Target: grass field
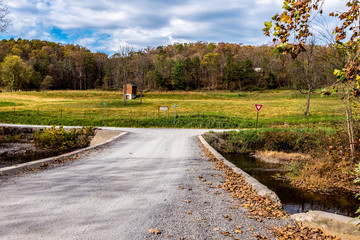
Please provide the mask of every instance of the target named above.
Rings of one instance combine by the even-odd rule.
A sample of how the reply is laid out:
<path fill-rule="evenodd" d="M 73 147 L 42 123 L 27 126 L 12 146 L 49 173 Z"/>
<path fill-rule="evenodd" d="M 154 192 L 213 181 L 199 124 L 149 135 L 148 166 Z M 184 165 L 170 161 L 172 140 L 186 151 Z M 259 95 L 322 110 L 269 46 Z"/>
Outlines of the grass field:
<path fill-rule="evenodd" d="M 141 105 L 139 99 L 127 101 L 127 106 L 123 105 L 121 93 L 113 91 L 57 91 L 35 92 L 0 92 L 0 122 L 4 123 L 25 124 L 72 125 L 103 126 L 103 118 L 106 126 L 129 127 L 165 127 L 188 128 L 254 128 L 256 121 L 256 110 L 254 104 L 263 104 L 259 117 L 259 127 L 291 126 L 333 128 L 344 121 L 343 106 L 339 96 L 322 96 L 318 93 L 312 95 L 310 110 L 311 116 L 305 116 L 306 96 L 296 92 L 288 91 L 242 92 L 240 97 L 238 93 L 222 92 L 146 92 Z M 169 106 L 169 112 L 158 112 L 158 106 Z M 176 120 L 174 125 L 174 109 L 170 105 L 178 104 Z M 105 116 L 104 115 L 104 103 L 106 103 Z"/>

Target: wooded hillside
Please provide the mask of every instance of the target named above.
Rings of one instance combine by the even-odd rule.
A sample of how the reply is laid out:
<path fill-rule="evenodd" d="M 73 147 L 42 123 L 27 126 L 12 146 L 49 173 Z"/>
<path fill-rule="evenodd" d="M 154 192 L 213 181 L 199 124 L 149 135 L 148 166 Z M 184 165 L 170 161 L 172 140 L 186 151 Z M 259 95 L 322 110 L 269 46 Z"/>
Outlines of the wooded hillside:
<path fill-rule="evenodd" d="M 135 51 L 128 47 L 120 47 L 119 52 L 111 56 L 104 53 L 94 53 L 83 47 L 69 44 L 65 45 L 52 42 L 37 40 L 12 39 L 0 41 L 1 85 L 8 90 L 68 89 L 81 90 L 98 88 L 109 89 L 120 89 L 125 82 L 137 84 L 139 89 L 168 90 L 226 89 L 233 90 L 238 89 L 247 90 L 285 88 L 296 89 L 306 89 L 308 82 L 305 78 L 311 78 L 312 88 L 320 88 L 324 86 L 330 86 L 334 80 L 333 69 L 342 67 L 344 54 L 330 46 L 305 46 L 309 50 L 304 52 L 295 60 L 287 55 L 277 53 L 274 46 L 246 46 L 241 44 L 223 43 L 218 44 L 202 42 L 169 45 Z"/>

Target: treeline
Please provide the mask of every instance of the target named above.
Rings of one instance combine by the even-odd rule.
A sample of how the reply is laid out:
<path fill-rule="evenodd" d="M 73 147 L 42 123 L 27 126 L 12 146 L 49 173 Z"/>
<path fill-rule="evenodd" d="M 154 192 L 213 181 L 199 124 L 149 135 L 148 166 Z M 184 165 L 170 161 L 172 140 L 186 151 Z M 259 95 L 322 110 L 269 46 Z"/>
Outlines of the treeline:
<path fill-rule="evenodd" d="M 249 90 L 286 88 L 307 89 L 309 83 L 314 88 L 331 85 L 334 79 L 333 74 L 333 68 L 340 68 L 343 63 L 344 54 L 330 46 L 305 46 L 309 49 L 294 61 L 290 56 L 281 54 L 275 52 L 275 47 L 266 45 L 256 47 L 230 43 L 211 43 L 201 42 L 169 45 L 135 51 L 128 46 L 120 47 L 118 53 L 109 56 L 104 53 L 93 53 L 84 47 L 38 40 L 11 39 L 0 41 L 1 85 L 9 91 L 24 90 L 55 89 L 68 89 L 81 90 L 98 88 L 107 89 L 120 89 L 124 83 L 132 83 L 138 85 L 140 90 L 148 89 L 159 90 L 186 90 L 209 89 Z"/>

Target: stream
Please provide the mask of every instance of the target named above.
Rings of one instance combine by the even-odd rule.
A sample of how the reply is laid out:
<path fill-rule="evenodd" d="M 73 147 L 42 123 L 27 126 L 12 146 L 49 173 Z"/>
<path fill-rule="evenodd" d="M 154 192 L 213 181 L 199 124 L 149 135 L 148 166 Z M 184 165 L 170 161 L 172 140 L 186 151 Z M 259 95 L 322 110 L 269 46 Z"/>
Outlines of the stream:
<path fill-rule="evenodd" d="M 291 214 L 305 212 L 312 210 L 316 210 L 354 217 L 355 213 L 359 206 L 360 202 L 355 199 L 354 195 L 338 194 L 323 194 L 315 193 L 301 189 L 291 187 L 288 183 L 274 180 L 273 176 L 278 173 L 283 172 L 279 164 L 274 164 L 266 163 L 250 156 L 246 156 L 239 154 L 227 154 L 223 153 L 222 155 L 228 160 L 276 193 L 282 202 L 284 210 Z"/>

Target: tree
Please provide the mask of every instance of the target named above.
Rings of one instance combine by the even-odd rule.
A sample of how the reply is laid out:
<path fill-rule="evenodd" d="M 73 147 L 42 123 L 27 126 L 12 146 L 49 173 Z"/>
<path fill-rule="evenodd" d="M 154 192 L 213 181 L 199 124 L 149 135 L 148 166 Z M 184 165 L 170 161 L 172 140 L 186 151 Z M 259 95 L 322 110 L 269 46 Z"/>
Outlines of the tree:
<path fill-rule="evenodd" d="M 107 54 L 98 52 L 94 54 L 95 65 L 97 69 L 97 76 L 96 80 L 94 84 L 94 87 L 101 87 L 103 84 L 103 79 L 105 75 L 105 69 L 108 58 Z"/>
<path fill-rule="evenodd" d="M 214 88 L 218 87 L 217 86 L 217 79 L 219 71 L 219 64 L 220 54 L 218 53 L 212 54 L 214 53 L 209 53 L 205 55 L 201 62 L 201 65 L 205 68 L 207 73 L 210 75 L 208 82 L 208 90 L 212 89 L 211 88 L 211 86 Z"/>
<path fill-rule="evenodd" d="M 300 56 L 296 58 L 295 62 L 301 70 L 301 75 L 296 77 L 295 82 L 299 83 L 298 84 L 298 89 L 301 93 L 302 88 L 307 88 L 307 101 L 306 110 L 304 114 L 308 116 L 310 115 L 310 104 L 311 94 L 314 89 L 321 86 L 320 79 L 321 75 L 315 74 L 315 68 L 320 66 L 315 66 L 316 58 L 319 57 L 318 51 L 319 47 L 315 45 L 314 39 L 312 39 L 310 44 L 305 46 L 306 50 L 298 55 Z"/>
<path fill-rule="evenodd" d="M 360 90 L 360 63 L 359 59 L 360 55 L 360 26 L 359 22 L 360 14 L 360 0 L 347 0 L 346 5 L 349 9 L 342 13 L 331 13 L 330 16 L 336 17 L 340 20 L 341 24 L 334 29 L 336 46 L 345 50 L 347 54 L 346 62 L 343 69 L 334 72 L 337 78 L 337 83 L 343 85 L 345 111 L 346 115 L 346 123 L 348 132 L 350 149 L 352 158 L 355 156 L 354 119 L 352 113 L 352 105 L 354 101 L 358 101 L 357 97 Z M 272 35 L 275 37 L 273 42 L 280 41 L 280 43 L 277 47 L 278 50 L 285 53 L 290 53 L 295 59 L 299 53 L 305 51 L 304 44 L 311 34 L 311 20 L 319 14 L 322 15 L 322 6 L 326 0 L 306 0 L 300 1 L 294 0 L 284 1 L 283 10 L 282 14 L 276 14 L 272 19 L 275 23 L 274 29 L 272 21 L 265 23 L 264 34 L 268 36 Z M 290 42 L 290 37 L 294 38 L 294 42 Z"/>
<path fill-rule="evenodd" d="M 224 75 L 224 81 L 228 90 L 230 83 L 235 82 L 237 78 L 237 74 L 235 60 L 233 55 L 231 54 L 226 54 L 225 58 L 224 71 L 223 77 Z"/>
<path fill-rule="evenodd" d="M 20 86 L 25 79 L 26 73 L 26 66 L 23 60 L 18 56 L 12 55 L 7 55 L 1 65 L 1 76 L 3 84 L 6 86 L 9 91 L 16 91 L 20 89 Z"/>
<path fill-rule="evenodd" d="M 175 64 L 172 77 L 173 81 L 173 85 L 175 89 L 180 90 L 184 90 L 185 88 L 185 72 L 184 65 L 181 59 L 177 59 L 177 60 Z"/>
<path fill-rule="evenodd" d="M 137 52 L 134 56 L 135 66 L 135 76 L 138 84 L 140 88 L 140 103 L 142 103 L 142 99 L 145 86 L 146 75 L 150 68 L 150 62 L 146 50 L 145 50 Z"/>
<path fill-rule="evenodd" d="M 129 45 L 125 44 L 119 47 L 118 56 L 119 57 L 117 62 L 120 73 L 120 81 L 124 87 L 123 92 L 124 90 L 123 99 L 123 105 L 126 105 L 126 97 L 127 99 L 126 91 L 127 93 L 126 85 L 130 74 L 131 62 L 131 55 L 133 52 L 133 47 Z"/>
<path fill-rule="evenodd" d="M 41 89 L 43 90 L 47 90 L 52 89 L 52 88 L 54 85 L 54 80 L 52 76 L 47 75 L 44 79 L 40 86 Z"/>

